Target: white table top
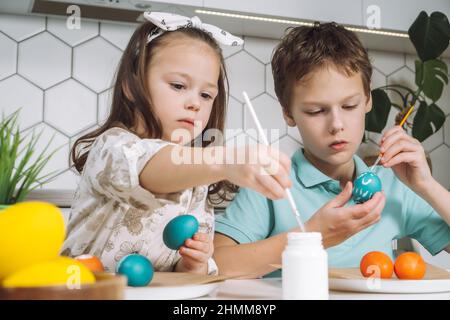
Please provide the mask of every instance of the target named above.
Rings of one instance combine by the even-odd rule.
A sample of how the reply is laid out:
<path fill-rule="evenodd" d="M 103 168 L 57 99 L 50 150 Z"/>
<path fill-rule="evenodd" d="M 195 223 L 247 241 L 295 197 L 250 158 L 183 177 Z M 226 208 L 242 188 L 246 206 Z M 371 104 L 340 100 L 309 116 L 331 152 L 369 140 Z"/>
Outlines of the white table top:
<path fill-rule="evenodd" d="M 197 298 L 201 300 L 211 300 L 246 299 L 250 300 L 259 299 L 264 299 L 277 300 L 282 299 L 281 278 L 271 278 L 269 279 L 233 280 L 228 280 L 220 284 L 217 290 L 209 295 Z M 387 294 L 347 292 L 330 291 L 330 300 L 402 300 L 408 300 L 415 299 L 426 300 L 430 299 L 437 300 L 450 300 L 450 292 L 421 294 Z"/>

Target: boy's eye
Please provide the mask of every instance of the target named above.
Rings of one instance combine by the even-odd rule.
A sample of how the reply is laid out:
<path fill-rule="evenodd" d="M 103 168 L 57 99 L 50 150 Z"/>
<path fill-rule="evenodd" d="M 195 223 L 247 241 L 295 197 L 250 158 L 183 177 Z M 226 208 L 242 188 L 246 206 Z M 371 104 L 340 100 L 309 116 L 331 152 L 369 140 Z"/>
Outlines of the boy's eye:
<path fill-rule="evenodd" d="M 318 109 L 318 110 L 307 111 L 307 114 L 312 115 L 317 115 L 323 112 L 323 111 L 322 109 Z"/>
<path fill-rule="evenodd" d="M 182 84 L 176 83 L 172 83 L 170 84 L 174 89 L 179 90 L 180 90 L 184 88 L 184 85 Z"/>
<path fill-rule="evenodd" d="M 356 105 L 346 105 L 348 106 L 343 106 L 344 109 L 350 109 L 348 110 L 354 109 L 358 106 Z"/>

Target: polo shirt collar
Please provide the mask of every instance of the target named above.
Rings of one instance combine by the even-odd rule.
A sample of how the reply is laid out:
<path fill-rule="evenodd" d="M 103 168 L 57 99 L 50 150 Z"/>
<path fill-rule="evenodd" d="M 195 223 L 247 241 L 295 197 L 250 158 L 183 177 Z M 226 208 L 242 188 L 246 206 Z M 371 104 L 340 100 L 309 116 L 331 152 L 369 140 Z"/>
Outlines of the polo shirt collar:
<path fill-rule="evenodd" d="M 331 178 L 323 173 L 319 170 L 306 159 L 303 153 L 303 149 L 298 149 L 295 153 L 292 158 L 293 168 L 297 177 L 306 188 L 315 186 L 329 182 L 337 181 Z M 355 154 L 353 158 L 355 164 L 356 172 L 356 176 L 359 176 L 360 174 L 369 170 L 368 166 L 364 162 L 360 157 Z"/>

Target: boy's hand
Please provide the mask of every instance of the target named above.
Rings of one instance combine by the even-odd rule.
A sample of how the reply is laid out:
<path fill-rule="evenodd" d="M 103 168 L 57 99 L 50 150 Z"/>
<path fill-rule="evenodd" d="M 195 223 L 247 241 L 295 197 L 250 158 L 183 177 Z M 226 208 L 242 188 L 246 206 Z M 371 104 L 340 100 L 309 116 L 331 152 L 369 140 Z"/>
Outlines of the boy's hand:
<path fill-rule="evenodd" d="M 203 274 L 207 274 L 208 270 L 208 262 L 209 258 L 213 256 L 213 243 L 208 234 L 204 233 L 196 233 L 191 239 L 187 239 L 182 247 L 180 247 L 179 252 L 182 257 L 176 266 L 175 270 L 179 272 L 187 272 Z"/>
<path fill-rule="evenodd" d="M 385 205 L 385 197 L 383 192 L 378 192 L 369 200 L 362 204 L 357 204 L 351 207 L 345 207 L 345 204 L 350 200 L 352 193 L 352 182 L 347 182 L 345 188 L 338 196 L 327 203 L 320 209 L 306 222 L 305 227 L 308 232 L 314 231 L 322 233 L 323 243 L 326 248 L 337 245 L 349 238 L 360 231 L 374 224 L 380 220 L 382 211 Z"/>
<path fill-rule="evenodd" d="M 396 175 L 402 182 L 413 190 L 419 192 L 425 188 L 433 180 L 430 169 L 427 163 L 425 153 L 423 148 L 419 141 L 410 136 L 399 126 L 395 126 L 384 134 L 381 141 L 380 152 L 384 153 L 380 163 L 385 167 L 392 169 Z"/>

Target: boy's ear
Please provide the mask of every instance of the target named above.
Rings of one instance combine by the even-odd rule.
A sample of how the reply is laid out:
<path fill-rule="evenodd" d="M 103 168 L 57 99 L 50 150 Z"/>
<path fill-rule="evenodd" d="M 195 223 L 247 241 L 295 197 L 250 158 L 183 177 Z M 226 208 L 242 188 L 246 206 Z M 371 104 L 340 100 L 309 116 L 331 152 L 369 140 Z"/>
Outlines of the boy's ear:
<path fill-rule="evenodd" d="M 365 108 L 366 112 L 367 113 L 371 111 L 372 109 L 372 99 L 371 90 L 369 93 L 369 96 L 367 100 Z"/>
<path fill-rule="evenodd" d="M 287 108 L 283 107 L 282 106 L 283 112 L 283 116 L 285 121 L 287 125 L 291 127 L 295 127 L 296 125 L 295 121 L 294 120 L 290 114 L 290 113 Z"/>

